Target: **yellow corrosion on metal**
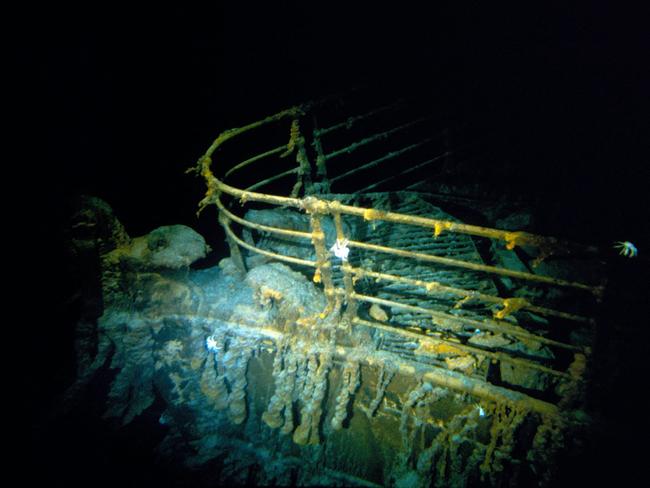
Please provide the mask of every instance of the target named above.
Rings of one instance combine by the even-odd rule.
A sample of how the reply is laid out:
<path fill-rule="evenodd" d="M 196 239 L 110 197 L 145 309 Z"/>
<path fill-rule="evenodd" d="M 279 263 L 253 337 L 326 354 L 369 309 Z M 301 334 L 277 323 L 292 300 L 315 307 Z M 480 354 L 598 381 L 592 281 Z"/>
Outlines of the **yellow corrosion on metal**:
<path fill-rule="evenodd" d="M 406 337 L 412 340 L 418 341 L 418 346 L 417 353 L 421 355 L 432 354 L 440 355 L 449 354 L 461 356 L 471 354 L 478 358 L 482 357 L 486 357 L 494 361 L 499 361 L 540 371 L 555 376 L 567 378 L 571 377 L 569 373 L 552 369 L 531 361 L 512 357 L 504 353 L 490 351 L 454 342 L 448 339 L 431 337 L 420 333 L 388 326 L 377 322 L 364 320 L 365 319 L 355 318 L 354 323 L 386 332 Z"/>
<path fill-rule="evenodd" d="M 554 416 L 558 415 L 558 407 L 550 403 L 539 400 L 523 394 L 515 395 L 508 395 L 504 392 L 515 393 L 503 388 L 496 387 L 487 383 L 479 381 L 472 381 L 468 377 L 461 374 L 453 375 L 438 368 L 432 368 L 432 370 L 424 374 L 422 379 L 437 385 L 501 404 L 508 404 L 516 408 L 524 409 L 537 412 L 543 414 Z"/>
<path fill-rule="evenodd" d="M 212 157 L 214 151 L 227 141 L 236 136 L 270 123 L 275 122 L 287 117 L 296 118 L 304 113 L 304 107 L 299 106 L 295 106 L 288 109 L 242 127 L 229 129 L 223 132 L 216 138 L 203 156 L 201 156 L 194 167 L 188 169 L 187 172 L 195 172 L 202 176 L 206 181 L 207 189 L 205 196 L 199 204 L 198 215 L 209 203 L 214 203 L 213 199 L 216 193 L 220 190 L 223 183 L 216 178 L 213 173 L 211 167 L 213 162 Z"/>
<path fill-rule="evenodd" d="M 286 157 L 292 153 L 295 149 L 297 143 L 300 137 L 299 119 L 295 117 L 292 121 L 290 129 L 290 134 L 289 141 L 286 147 L 286 151 L 279 156 L 282 158 Z"/>
<path fill-rule="evenodd" d="M 415 354 L 453 355 L 458 356 L 463 356 L 469 353 L 455 345 L 445 342 L 428 339 L 421 339 L 419 347 L 415 350 Z"/>
<path fill-rule="evenodd" d="M 469 295 L 468 295 L 463 298 L 455 303 L 453 308 L 456 309 L 460 309 L 471 301 L 472 297 Z"/>
<path fill-rule="evenodd" d="M 312 279 L 314 283 L 321 283 L 322 279 L 320 268 L 317 268 L 314 274 Z"/>
<path fill-rule="evenodd" d="M 494 318 L 501 320 L 513 313 L 523 308 L 531 306 L 530 304 L 526 299 L 522 298 L 509 298 L 503 300 L 503 309 L 494 312 Z"/>
<path fill-rule="evenodd" d="M 341 268 L 344 274 L 343 281 L 346 292 L 346 300 L 348 305 L 346 311 L 346 317 L 348 321 L 355 317 L 357 313 L 357 305 L 352 296 L 354 292 L 354 286 L 355 282 L 352 275 L 344 263 Z M 334 221 L 337 237 L 337 242 L 347 242 L 348 240 L 344 232 L 340 209 L 341 205 L 339 201 L 328 202 L 328 211 L 334 217 Z"/>
<path fill-rule="evenodd" d="M 521 245 L 522 241 L 522 232 L 505 232 L 504 239 L 506 243 L 506 249 L 511 250 L 517 245 Z"/>
<path fill-rule="evenodd" d="M 260 300 L 265 303 L 272 299 L 273 300 L 280 300 L 283 298 L 283 294 L 279 291 L 271 288 L 263 284 L 260 288 Z"/>
<path fill-rule="evenodd" d="M 347 247 L 352 247 L 386 253 L 422 261 L 434 262 L 439 264 L 506 276 L 553 285 L 579 289 L 591 292 L 598 295 L 602 292 L 602 288 L 592 286 L 577 282 L 554 278 L 547 276 L 511 270 L 510 269 L 469 262 L 457 259 L 428 254 L 396 249 L 389 247 L 355 241 L 350 240 Z"/>
<path fill-rule="evenodd" d="M 447 232 L 499 240 L 505 243 L 506 249 L 512 250 L 517 246 L 533 246 L 539 250 L 537 262 L 554 253 L 593 249 L 552 238 L 516 231 L 507 231 L 449 221 L 347 205 L 314 197 L 297 198 L 300 191 L 310 192 L 310 167 L 304 148 L 304 139 L 300 133 L 300 117 L 306 114 L 306 106 L 294 107 L 248 125 L 221 133 L 193 169 L 205 179 L 207 188 L 205 196 L 199 204 L 199 212 L 207 205 L 216 203 L 233 256 L 239 253 L 239 247 L 281 261 L 314 268 L 313 282 L 322 283 L 328 302 L 327 310 L 313 320 L 325 320 L 331 313 L 338 316 L 341 302 L 347 303 L 346 315 L 340 321 L 374 328 L 381 331 L 405 335 L 417 340 L 417 354 L 428 354 L 453 360 L 446 365 L 451 369 L 472 370 L 458 366 L 466 360 L 479 361 L 483 358 L 510 363 L 565 378 L 575 376 L 584 369 L 584 359 L 589 350 L 538 336 L 500 320 L 521 309 L 586 322 L 590 319 L 576 315 L 536 306 L 520 298 L 502 298 L 440 284 L 374 272 L 361 268 L 354 268 L 342 261 L 343 288 L 334 287 L 331 266 L 331 255 L 325 244 L 325 238 L 321 225 L 321 217 L 333 215 L 338 240 L 346 240 L 341 215 L 360 217 L 365 221 L 380 221 L 430 228 L 434 239 Z M 533 342 L 577 351 L 572 370 L 566 373 L 526 360 L 437 337 L 430 337 L 421 329 L 415 332 L 361 319 L 356 314 L 356 302 L 367 302 L 375 307 L 375 317 L 385 318 L 377 310 L 396 308 L 429 315 L 435 322 L 508 334 L 524 342 Z M 244 190 L 229 185 L 212 174 L 213 152 L 227 141 L 240 134 L 287 118 L 291 119 L 288 143 L 247 159 L 225 172 L 226 177 L 266 157 L 278 154 L 282 157 L 295 153 L 299 166 L 259 182 Z M 363 276 L 382 280 L 399 282 L 423 288 L 430 294 L 454 294 L 462 298 L 456 304 L 457 309 L 472 299 L 502 306 L 494 313 L 494 319 L 476 320 L 458 317 L 433 310 L 355 293 L 354 287 L 357 280 Z M 454 371 L 433 367 L 422 376 L 423 380 L 489 400 L 550 415 L 558 413 L 556 406 L 507 389 L 498 387 Z M 349 240 L 348 247 L 395 255 L 410 259 L 511 277 L 524 280 L 588 291 L 598 297 L 602 295 L 603 287 L 439 256 Z M 233 214 L 219 199 L 224 192 L 243 205 L 249 202 L 257 202 L 302 210 L 309 214 L 312 232 L 302 232 L 254 223 Z M 316 252 L 316 262 L 263 250 L 240 239 L 230 227 L 230 221 L 258 231 L 311 240 Z M 263 185 L 292 174 L 298 175 L 289 197 L 252 191 Z M 407 374 L 422 374 L 420 365 L 403 362 L 397 368 Z M 375 357 L 366 359 L 368 365 L 383 358 L 378 351 Z M 336 351 L 339 356 L 350 353 L 346 348 L 337 347 Z M 266 298 L 276 300 L 282 299 L 270 292 Z M 320 154 L 322 160 L 334 156 Z M 357 146 L 345 148 L 339 152 L 352 150 Z M 325 174 L 324 169 L 318 166 L 319 174 Z"/>
<path fill-rule="evenodd" d="M 511 335 L 521 340 L 525 340 L 537 342 L 570 350 L 586 352 L 580 347 L 564 343 L 533 334 L 512 325 L 506 322 L 497 322 L 489 319 L 481 320 L 477 320 L 464 317 L 459 317 L 423 307 L 405 304 L 394 301 L 356 293 L 354 293 L 353 298 L 370 303 L 375 303 L 390 308 L 396 308 L 429 315 L 438 322 L 446 322 L 450 324 L 457 324 L 462 327 L 471 327 L 476 329 L 487 330 Z M 341 293 L 346 293 L 341 289 Z"/>
<path fill-rule="evenodd" d="M 569 365 L 568 372 L 572 378 L 577 379 L 582 379 L 586 370 L 587 360 L 585 355 L 580 353 L 575 353 L 573 362 Z"/>
<path fill-rule="evenodd" d="M 542 414 L 554 416 L 558 414 L 558 407 L 554 405 L 505 388 L 489 384 L 480 379 L 469 377 L 459 373 L 432 366 L 426 366 L 404 360 L 396 364 L 400 373 L 411 376 L 420 375 L 422 380 L 463 393 L 467 393 L 480 398 L 502 404 L 527 406 L 531 410 Z M 345 360 L 350 357 L 355 357 L 360 363 L 371 366 L 377 364 L 383 364 L 385 360 L 392 360 L 379 351 L 369 353 L 364 349 L 351 348 L 338 344 L 333 350 L 337 360 Z M 248 333 L 267 338 L 275 342 L 276 347 L 286 339 L 286 334 L 270 326 L 261 327 L 239 322 L 230 322 L 224 321 L 224 326 L 239 334 L 243 330 Z M 173 314 L 165 317 L 176 320 L 185 320 L 189 319 L 195 322 L 203 321 L 210 324 L 214 318 L 210 315 L 194 314 L 178 316 Z M 393 333 L 402 333 L 406 332 L 377 324 L 377 328 Z M 355 319 L 355 324 L 376 326 L 361 319 Z"/>
<path fill-rule="evenodd" d="M 435 239 L 436 238 L 440 236 L 444 230 L 451 229 L 451 223 L 449 222 L 435 222 L 434 225 L 434 231 L 433 235 Z"/>
<path fill-rule="evenodd" d="M 439 256 L 396 249 L 388 247 L 364 243 L 356 241 L 349 241 L 348 246 L 380 252 L 467 269 L 506 276 L 553 285 L 580 289 L 591 292 L 598 296 L 602 295 L 602 286 L 595 286 L 529 273 Z M 217 191 L 227 193 L 243 202 L 254 201 L 293 207 L 303 209 L 309 213 L 327 214 L 331 213 L 329 202 L 309 196 L 302 199 L 272 195 L 241 190 L 223 183 L 212 176 L 206 177 L 209 189 L 200 205 L 200 210 L 209 203 L 216 203 L 215 195 Z M 337 212 L 363 217 L 368 214 L 374 220 L 380 219 L 391 222 L 433 227 L 437 223 L 450 231 L 480 236 L 505 239 L 506 234 L 512 236 L 513 233 L 492 229 L 445 221 L 388 212 L 379 212 L 366 214 L 367 209 L 339 204 L 336 208 Z M 517 233 L 517 243 L 525 240 L 525 233 Z M 527 242 L 534 243 L 544 238 L 537 236 Z"/>
<path fill-rule="evenodd" d="M 517 245 L 533 245 L 539 247 L 561 247 L 566 244 L 557 239 L 521 232 L 512 232 L 442 220 L 401 214 L 357 207 L 343 205 L 339 208 L 342 213 L 375 219 L 381 219 L 389 222 L 416 225 L 432 228 L 435 235 L 445 230 L 477 236 L 491 238 L 505 241 L 508 249 L 512 249 Z M 206 152 L 198 161 L 196 167 L 189 169 L 202 175 L 206 180 L 208 191 L 204 200 L 210 203 L 210 198 L 217 188 L 236 197 L 240 190 L 230 187 L 215 179 L 211 169 L 212 161 L 211 157 L 215 150 L 225 142 L 236 136 L 267 124 L 279 121 L 285 118 L 291 118 L 292 122 L 288 147 L 295 147 L 299 133 L 299 118 L 308 112 L 308 105 L 293 107 L 242 127 L 230 129 L 223 132 L 218 136 Z M 275 195 L 257 194 L 253 199 L 270 203 L 277 202 Z M 301 206 L 294 203 L 290 206 Z"/>
<path fill-rule="evenodd" d="M 400 363 L 398 367 L 399 367 L 399 372 L 406 375 L 414 375 L 416 372 L 415 367 L 402 363 Z"/>
<path fill-rule="evenodd" d="M 316 262 L 317 270 L 320 271 L 319 276 L 323 284 L 327 300 L 329 305 L 333 306 L 334 294 L 333 292 L 334 288 L 330 261 L 327 248 L 325 244 L 325 235 L 322 229 L 321 220 L 321 215 L 316 211 L 312 211 L 310 215 L 310 222 L 312 230 L 312 241 L 316 254 Z"/>
<path fill-rule="evenodd" d="M 363 219 L 367 221 L 378 219 L 381 219 L 385 212 L 370 208 L 369 209 L 365 209 L 363 213 Z"/>
<path fill-rule="evenodd" d="M 459 308 L 471 300 L 476 300 L 480 302 L 498 304 L 505 306 L 504 302 L 509 299 L 481 293 L 477 291 L 443 285 L 438 282 L 418 280 L 389 274 L 376 272 L 362 268 L 354 267 L 344 263 L 341 270 L 354 274 L 353 281 L 357 280 L 361 277 L 369 277 L 379 280 L 402 283 L 425 289 L 429 294 L 438 295 L 452 294 L 464 297 L 455 306 Z M 551 316 L 555 316 L 580 322 L 591 322 L 589 318 L 552 309 L 543 307 L 535 306 L 530 303 L 526 303 L 522 308 L 544 315 Z"/>

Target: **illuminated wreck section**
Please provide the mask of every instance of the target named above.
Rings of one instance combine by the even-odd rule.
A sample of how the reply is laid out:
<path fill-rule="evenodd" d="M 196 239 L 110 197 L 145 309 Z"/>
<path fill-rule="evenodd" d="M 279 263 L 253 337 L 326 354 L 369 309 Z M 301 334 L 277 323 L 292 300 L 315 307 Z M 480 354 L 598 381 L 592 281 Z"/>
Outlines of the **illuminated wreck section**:
<path fill-rule="evenodd" d="M 159 421 L 170 429 L 161 449 L 193 466 L 213 469 L 216 480 L 246 483 L 429 486 L 499 485 L 502 481 L 543 484 L 552 478 L 554 456 L 584 427 L 580 410 L 594 333 L 596 308 L 602 290 L 594 249 L 528 233 L 467 225 L 433 204 L 425 194 L 391 188 L 394 182 L 417 181 L 453 155 L 442 132 L 436 133 L 423 117 L 399 122 L 399 116 L 412 115 L 397 103 L 344 119 L 333 109 L 314 104 L 290 109 L 244 127 L 222 132 L 195 167 L 209 187 L 199 209 L 215 205 L 230 248 L 230 256 L 213 269 L 189 270 L 190 262 L 206 253 L 202 239 L 187 228 L 163 228 L 122 245 L 104 256 L 104 294 L 107 308 L 100 322 L 100 353 L 114 347 L 111 366 L 118 371 L 109 395 L 109 414 L 128 422 L 161 397 L 166 408 Z M 245 152 L 268 142 L 269 149 L 257 155 Z M 365 188 L 349 188 L 363 180 Z M 379 168 L 383 177 L 370 179 Z"/>

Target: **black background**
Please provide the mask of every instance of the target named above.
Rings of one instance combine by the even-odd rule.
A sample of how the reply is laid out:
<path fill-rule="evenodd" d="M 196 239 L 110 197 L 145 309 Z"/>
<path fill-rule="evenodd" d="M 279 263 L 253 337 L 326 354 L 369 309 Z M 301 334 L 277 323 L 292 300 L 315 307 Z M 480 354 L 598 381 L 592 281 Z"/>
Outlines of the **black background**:
<path fill-rule="evenodd" d="M 593 1 L 586 7 L 494 7 L 491 2 L 471 2 L 423 7 L 425 3 L 394 2 L 390 5 L 275 1 L 214 3 L 210 8 L 167 6 L 118 8 L 113 5 L 35 8 L 19 38 L 19 58 L 27 74 L 19 98 L 28 130 L 21 157 L 15 165 L 18 181 L 28 181 L 31 197 L 27 203 L 41 263 L 48 263 L 40 287 L 49 291 L 53 315 L 65 325 L 45 336 L 57 340 L 43 347 L 37 363 L 50 372 L 33 387 L 39 415 L 72 379 L 71 328 L 66 326 L 65 296 L 62 233 L 72 198 L 81 193 L 97 195 L 109 203 L 132 237 L 164 225 L 182 223 L 199 230 L 213 247 L 220 248 L 222 237 L 211 213 L 195 218 L 196 205 L 205 191 L 200 179 L 184 173 L 223 129 L 241 125 L 300 102 L 363 84 L 379 94 L 417 94 L 438 100 L 459 120 L 470 119 L 506 134 L 504 166 L 513 173 L 513 183 L 545 196 L 546 218 L 555 234 L 606 245 L 615 240 L 630 240 L 647 250 L 649 160 L 648 80 L 644 74 L 648 57 L 647 27 L 638 12 L 624 11 Z M 32 457 L 46 479 L 75 479 L 74 470 L 90 478 L 95 470 L 110 470 L 109 481 L 155 480 L 146 454 L 147 440 L 115 439 L 105 432 L 81 433 L 83 425 L 70 426 L 60 454 L 51 459 L 52 434 L 66 435 L 66 425 L 53 427 L 53 432 L 37 431 Z M 601 461 L 620 446 L 603 446 L 594 459 Z M 575 480 L 592 460 L 576 460 Z M 637 402 L 633 410 L 643 418 L 645 407 Z M 85 468 L 72 460 L 77 455 Z"/>
<path fill-rule="evenodd" d="M 160 7 L 153 9 L 74 8 L 42 12 L 33 31 L 37 71 L 32 96 L 37 102 L 32 120 L 38 125 L 35 143 L 46 142 L 36 155 L 46 191 L 57 204 L 82 191 L 107 199 L 132 235 L 142 234 L 162 224 L 187 223 L 209 233 L 213 222 L 203 225 L 192 216 L 203 191 L 201 181 L 184 174 L 220 131 L 255 120 L 296 103 L 364 84 L 379 92 L 433 97 L 458 119 L 482 123 L 489 129 L 506 135 L 503 163 L 512 167 L 513 185 L 548 194 L 549 214 L 568 223 L 555 232 L 568 233 L 577 224 L 587 240 L 642 240 L 635 223 L 647 206 L 648 95 L 644 75 L 647 41 L 639 17 L 604 6 L 544 8 L 492 8 L 469 2 L 458 7 L 360 6 L 286 2 L 234 2 L 225 8 Z"/>

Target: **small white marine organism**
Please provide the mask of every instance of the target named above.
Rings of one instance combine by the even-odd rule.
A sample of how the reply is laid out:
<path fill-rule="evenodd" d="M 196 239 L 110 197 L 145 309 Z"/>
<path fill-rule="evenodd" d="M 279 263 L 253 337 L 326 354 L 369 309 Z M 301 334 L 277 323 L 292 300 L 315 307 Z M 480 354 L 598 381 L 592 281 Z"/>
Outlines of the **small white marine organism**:
<path fill-rule="evenodd" d="M 478 413 L 478 416 L 481 417 L 481 418 L 486 416 L 486 413 L 484 409 L 479 402 L 475 402 L 474 406 Z"/>
<path fill-rule="evenodd" d="M 206 339 L 206 347 L 208 351 L 213 352 L 217 352 L 220 350 L 220 346 L 217 340 L 214 336 L 208 336 Z"/>
<path fill-rule="evenodd" d="M 347 246 L 349 242 L 348 238 L 341 240 L 337 239 L 330 249 L 330 251 L 334 253 L 335 256 L 339 258 L 343 261 L 347 261 L 350 249 Z"/>
<path fill-rule="evenodd" d="M 638 251 L 636 247 L 632 242 L 628 241 L 619 241 L 615 243 L 614 248 L 620 250 L 619 254 L 623 256 L 632 258 L 638 256 Z"/>

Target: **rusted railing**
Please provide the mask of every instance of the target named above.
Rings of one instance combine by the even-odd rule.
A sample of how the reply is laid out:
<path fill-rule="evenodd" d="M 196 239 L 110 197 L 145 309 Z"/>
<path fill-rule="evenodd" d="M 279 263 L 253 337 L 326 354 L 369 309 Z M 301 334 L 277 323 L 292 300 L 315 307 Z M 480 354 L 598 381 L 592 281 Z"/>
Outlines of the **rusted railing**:
<path fill-rule="evenodd" d="M 313 128 L 311 145 L 315 154 L 315 165 L 310 164 L 306 139 L 301 126 L 312 114 L 313 104 L 290 108 L 252 124 L 222 132 L 199 160 L 195 169 L 205 180 L 207 187 L 205 198 L 200 202 L 199 212 L 211 204 L 215 204 L 231 250 L 231 257 L 243 273 L 247 266 L 241 249 L 287 263 L 313 269 L 312 280 L 322 286 L 331 310 L 341 310 L 340 321 L 342 328 L 361 327 L 404 337 L 415 342 L 422 353 L 445 350 L 542 372 L 560 380 L 580 381 L 580 376 L 571 366 L 561 369 L 527 357 L 510 354 L 496 348 L 477 347 L 433 330 L 397 327 L 378 319 L 369 320 L 358 315 L 360 303 L 403 310 L 430 317 L 435 324 L 448 324 L 464 331 L 484 330 L 507 335 L 527 343 L 535 343 L 565 351 L 577 360 L 590 354 L 589 344 L 572 344 L 533 333 L 509 321 L 509 316 L 520 310 L 582 324 L 592 325 L 593 317 L 538 305 L 522 298 L 498 296 L 437 282 L 406 277 L 351 265 L 346 258 L 348 252 L 363 251 L 395 256 L 414 262 L 434 263 L 444 267 L 512 278 L 526 282 L 572 290 L 589 295 L 596 301 L 602 296 L 603 286 L 474 262 L 358 241 L 346 234 L 342 216 L 355 217 L 368 224 L 383 222 L 429 229 L 434 240 L 445 233 L 458 234 L 503 242 L 509 251 L 518 246 L 538 249 L 538 262 L 554 254 L 593 253 L 595 248 L 524 232 L 516 232 L 344 204 L 335 199 L 319 196 L 317 191 L 328 191 L 332 183 L 381 164 L 428 143 L 429 138 L 401 147 L 367 163 L 362 163 L 328 180 L 328 161 L 420 124 L 423 119 L 417 119 L 361 139 L 329 153 L 323 151 L 323 136 L 344 130 L 394 108 L 390 105 L 321 129 Z M 457 296 L 460 302 L 468 300 L 499 307 L 491 317 L 473 318 L 369 295 L 358 289 L 357 281 L 363 278 L 390 283 L 399 283 L 420 290 L 433 300 L 438 296 Z M 218 161 L 222 177 L 216 177 L 213 171 L 213 158 L 216 150 L 229 140 L 262 127 L 290 122 L 288 142 L 247 158 L 238 163 L 226 166 L 224 161 Z M 462 374 L 432 366 L 426 376 L 427 380 L 467 393 L 508 402 L 526 403 L 530 409 L 551 414 L 557 410 L 553 404 L 516 392 L 504 395 L 504 388 Z M 242 205 L 253 202 L 298 209 L 309 214 L 310 232 L 259 224 L 236 215 L 233 210 L 236 200 Z M 306 259 L 262 249 L 238 236 L 232 227 L 233 223 L 258 231 L 312 242 L 315 259 Z M 244 189 L 227 184 L 224 179 L 235 176 L 243 170 L 271 158 L 293 165 Z M 322 221 L 331 218 L 336 230 L 336 248 L 341 252 L 340 257 L 333 256 L 326 242 Z M 286 196 L 255 191 L 284 179 L 288 182 Z M 342 275 L 342 284 L 336 285 L 334 267 Z M 229 204 L 223 201 L 224 194 L 235 199 Z M 430 161 L 448 156 L 448 149 Z M 402 168 L 397 174 L 410 170 Z"/>

